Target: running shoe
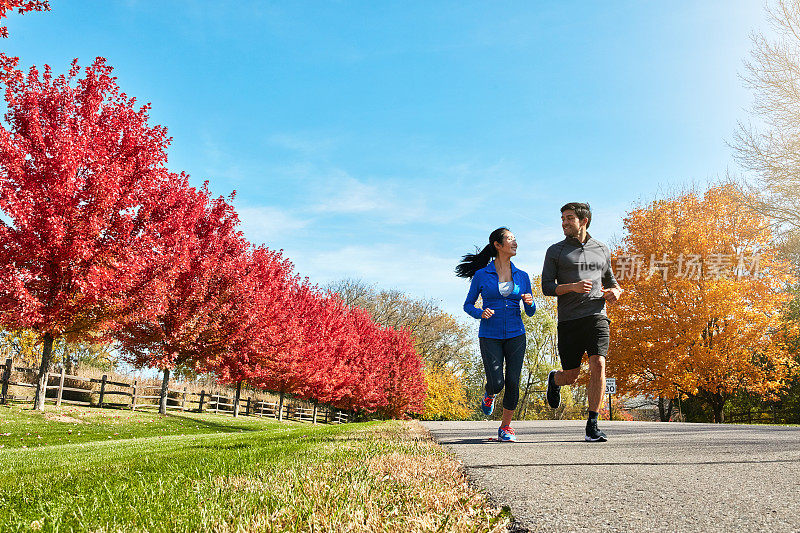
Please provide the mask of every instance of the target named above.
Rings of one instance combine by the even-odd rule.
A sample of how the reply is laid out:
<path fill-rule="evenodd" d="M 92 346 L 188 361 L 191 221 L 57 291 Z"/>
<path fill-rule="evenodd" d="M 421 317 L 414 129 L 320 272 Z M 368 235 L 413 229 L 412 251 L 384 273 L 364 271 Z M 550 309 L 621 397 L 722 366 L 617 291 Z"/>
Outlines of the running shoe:
<path fill-rule="evenodd" d="M 585 440 L 588 442 L 606 442 L 607 438 L 606 434 L 598 429 L 596 420 L 588 420 L 586 426 L 586 431 Z"/>
<path fill-rule="evenodd" d="M 490 416 L 492 414 L 496 395 L 490 395 L 485 393 L 481 404 L 481 408 L 483 412 L 486 416 Z"/>
<path fill-rule="evenodd" d="M 502 442 L 516 442 L 516 436 L 514 431 L 511 426 L 501 426 L 498 430 L 498 440 Z"/>
<path fill-rule="evenodd" d="M 555 382 L 556 370 L 552 370 L 548 375 L 548 379 L 546 395 L 547 402 L 550 407 L 554 409 L 559 408 L 561 401 L 560 391 L 560 387 Z"/>

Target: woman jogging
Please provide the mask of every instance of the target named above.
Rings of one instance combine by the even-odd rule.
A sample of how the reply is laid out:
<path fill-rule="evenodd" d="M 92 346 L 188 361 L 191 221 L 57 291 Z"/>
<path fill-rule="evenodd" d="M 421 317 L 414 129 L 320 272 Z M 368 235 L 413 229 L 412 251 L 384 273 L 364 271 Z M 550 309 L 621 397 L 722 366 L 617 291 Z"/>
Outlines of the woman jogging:
<path fill-rule="evenodd" d="M 495 396 L 505 387 L 502 421 L 498 433 L 498 441 L 516 441 L 516 435 L 510 424 L 519 399 L 519 383 L 526 346 L 526 338 L 520 310 L 520 299 L 524 304 L 526 314 L 531 317 L 535 312 L 530 281 L 528 274 L 516 268 L 510 260 L 516 254 L 517 244 L 515 237 L 507 227 L 495 229 L 489 236 L 489 244 L 476 254 L 465 254 L 456 269 L 458 277 L 471 278 L 471 284 L 463 309 L 471 316 L 480 320 L 479 343 L 487 380 L 484 397 L 481 405 L 484 415 L 490 416 L 494 407 Z M 477 309 L 474 304 L 481 295 L 483 309 Z M 505 362 L 505 376 L 502 370 Z"/>

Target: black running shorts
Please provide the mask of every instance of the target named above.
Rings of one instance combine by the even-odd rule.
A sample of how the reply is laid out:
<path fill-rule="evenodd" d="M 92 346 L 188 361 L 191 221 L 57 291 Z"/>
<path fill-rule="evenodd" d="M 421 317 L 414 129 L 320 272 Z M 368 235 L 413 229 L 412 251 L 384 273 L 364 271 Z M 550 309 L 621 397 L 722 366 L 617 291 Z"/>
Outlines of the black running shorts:
<path fill-rule="evenodd" d="M 579 368 L 584 354 L 590 355 L 601 355 L 607 358 L 609 343 L 609 327 L 610 321 L 605 315 L 592 315 L 577 319 L 565 321 L 558 323 L 558 350 L 563 370 L 568 370 Z"/>

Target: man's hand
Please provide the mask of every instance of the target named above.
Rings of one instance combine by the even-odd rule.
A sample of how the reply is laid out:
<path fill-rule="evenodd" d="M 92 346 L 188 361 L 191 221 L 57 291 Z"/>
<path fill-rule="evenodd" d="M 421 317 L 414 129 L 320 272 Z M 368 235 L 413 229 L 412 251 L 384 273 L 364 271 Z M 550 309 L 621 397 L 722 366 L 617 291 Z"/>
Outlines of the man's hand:
<path fill-rule="evenodd" d="M 609 302 L 616 302 L 619 298 L 623 291 L 620 287 L 613 287 L 606 289 L 601 289 L 604 298 Z"/>
<path fill-rule="evenodd" d="M 532 294 L 528 293 L 521 295 L 522 300 L 526 305 L 530 305 L 533 303 L 533 299 Z"/>
<path fill-rule="evenodd" d="M 584 279 L 578 282 L 572 284 L 573 286 L 572 291 L 578 293 L 583 293 L 585 294 L 591 292 L 593 284 L 591 280 Z"/>
<path fill-rule="evenodd" d="M 481 315 L 483 319 L 489 319 L 494 314 L 494 310 L 487 308 L 485 310 L 484 308 L 482 315 Z"/>

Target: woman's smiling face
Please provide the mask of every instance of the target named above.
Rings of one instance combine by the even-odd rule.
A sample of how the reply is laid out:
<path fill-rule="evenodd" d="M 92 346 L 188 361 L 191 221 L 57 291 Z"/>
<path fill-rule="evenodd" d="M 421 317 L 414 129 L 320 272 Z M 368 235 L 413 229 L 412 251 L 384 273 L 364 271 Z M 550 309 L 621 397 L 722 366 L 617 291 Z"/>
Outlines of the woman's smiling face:
<path fill-rule="evenodd" d="M 495 241 L 494 245 L 498 252 L 510 256 L 515 256 L 517 248 L 517 242 L 515 237 L 513 233 L 509 231 L 505 231 L 503 235 L 502 244 Z"/>

